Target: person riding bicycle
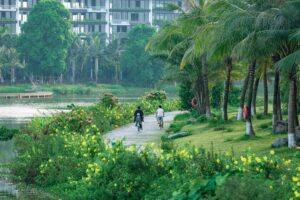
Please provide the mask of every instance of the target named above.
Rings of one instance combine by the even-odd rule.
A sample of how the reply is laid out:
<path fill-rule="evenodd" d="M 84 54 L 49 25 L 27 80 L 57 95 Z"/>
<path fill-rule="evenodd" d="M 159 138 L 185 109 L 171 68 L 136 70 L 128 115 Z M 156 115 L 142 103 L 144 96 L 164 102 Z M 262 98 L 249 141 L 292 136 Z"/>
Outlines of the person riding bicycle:
<path fill-rule="evenodd" d="M 164 111 L 161 105 L 159 105 L 157 111 L 156 112 L 156 116 L 158 123 L 163 122 L 164 112 Z"/>
<path fill-rule="evenodd" d="M 136 124 L 134 125 L 138 126 L 138 125 L 137 122 L 138 124 L 137 118 L 140 117 L 140 127 L 142 130 L 142 122 L 144 122 L 144 114 L 140 106 L 138 106 L 134 114 L 134 121 Z"/>

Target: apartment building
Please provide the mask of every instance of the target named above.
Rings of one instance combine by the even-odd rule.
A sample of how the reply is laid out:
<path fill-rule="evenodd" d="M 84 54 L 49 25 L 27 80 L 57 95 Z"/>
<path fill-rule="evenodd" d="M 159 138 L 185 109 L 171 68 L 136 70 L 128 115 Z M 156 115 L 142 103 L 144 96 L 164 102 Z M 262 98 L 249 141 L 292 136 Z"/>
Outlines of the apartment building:
<path fill-rule="evenodd" d="M 126 35 L 131 28 L 137 24 L 146 24 L 159 27 L 164 21 L 171 20 L 177 17 L 178 13 L 168 10 L 168 4 L 175 4 L 181 7 L 185 7 L 184 0 L 58 0 L 72 13 L 72 28 L 74 32 L 78 34 L 83 33 L 95 33 L 93 32 L 101 33 L 108 38 L 117 35 L 120 37 L 126 37 Z M 10 32 L 14 34 L 19 34 L 21 30 L 21 25 L 25 22 L 30 11 L 39 0 L 0 0 L 0 26 L 7 27 Z"/>

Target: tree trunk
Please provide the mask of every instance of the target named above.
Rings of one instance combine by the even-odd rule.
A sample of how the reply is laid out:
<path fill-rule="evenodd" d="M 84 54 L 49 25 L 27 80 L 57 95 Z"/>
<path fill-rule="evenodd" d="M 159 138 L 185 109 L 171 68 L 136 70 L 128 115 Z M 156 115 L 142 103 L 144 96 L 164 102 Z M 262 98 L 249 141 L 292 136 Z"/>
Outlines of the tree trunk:
<path fill-rule="evenodd" d="M 275 74 L 274 85 L 273 102 L 273 109 L 272 126 L 273 132 L 275 132 L 277 122 L 279 121 L 278 104 L 279 104 L 278 99 L 279 90 L 280 76 L 278 71 L 276 71 Z"/>
<path fill-rule="evenodd" d="M 95 82 L 97 85 L 98 81 L 98 75 L 99 63 L 99 59 L 97 56 L 95 59 L 95 73 L 94 71 L 95 77 Z"/>
<path fill-rule="evenodd" d="M 91 67 L 90 70 L 90 77 L 91 81 L 92 81 L 94 77 L 93 72 L 93 67 Z"/>
<path fill-rule="evenodd" d="M 4 83 L 4 79 L 2 73 L 2 71 L 0 71 L 0 82 L 3 83 Z"/>
<path fill-rule="evenodd" d="M 240 120 L 238 121 L 242 120 L 243 114 L 243 110 L 244 104 L 246 93 L 248 87 L 249 79 L 249 74 L 251 66 L 249 66 L 248 71 L 248 72 L 244 81 L 243 87 L 241 95 L 240 104 L 237 116 L 237 120 Z"/>
<path fill-rule="evenodd" d="M 278 101 L 277 106 L 277 110 L 280 122 L 281 121 L 283 120 L 282 114 L 281 103 L 281 88 L 280 90 L 281 86 L 280 88 L 280 82 L 278 86 L 278 89 L 277 100 L 278 98 L 277 103 Z"/>
<path fill-rule="evenodd" d="M 295 132 L 295 103 L 296 105 L 295 98 L 295 83 L 294 85 L 295 77 L 295 73 L 293 73 L 292 70 L 289 74 L 289 91 L 288 110 L 288 147 L 290 148 L 294 148 L 296 147 Z"/>
<path fill-rule="evenodd" d="M 225 57 L 226 71 L 226 79 L 224 91 L 224 95 L 223 108 L 223 120 L 227 121 L 228 119 L 228 114 L 227 110 L 229 97 L 230 87 L 231 77 L 232 63 L 232 59 L 231 57 L 227 57 L 226 59 Z"/>
<path fill-rule="evenodd" d="M 206 114 L 207 118 L 211 118 L 211 113 L 210 104 L 209 95 L 208 78 L 208 65 L 206 59 L 206 55 L 203 55 L 202 58 L 202 75 L 203 79 L 204 93 L 205 100 L 204 103 L 205 101 Z"/>
<path fill-rule="evenodd" d="M 116 63 L 115 68 L 115 83 L 118 84 L 119 82 L 118 76 L 119 74 L 118 66 Z"/>
<path fill-rule="evenodd" d="M 268 87 L 267 72 L 267 66 L 265 63 L 264 68 L 263 75 L 264 91 L 264 111 L 263 115 L 266 116 L 268 115 Z"/>
<path fill-rule="evenodd" d="M 72 69 L 72 83 L 75 84 L 76 75 L 76 71 L 75 60 L 73 60 L 71 61 Z"/>
<path fill-rule="evenodd" d="M 254 78 L 256 66 L 256 61 L 254 60 L 251 65 L 249 69 L 249 76 L 248 93 L 247 111 L 246 120 L 246 135 L 250 136 L 254 136 L 255 134 L 254 129 L 253 131 L 252 120 L 251 110 L 252 100 L 253 90 L 254 82 Z"/>
<path fill-rule="evenodd" d="M 195 92 L 195 97 L 197 100 L 197 108 L 198 114 L 203 114 L 201 111 L 201 102 L 202 104 L 201 100 L 202 102 L 201 97 L 201 79 L 198 75 L 197 81 L 196 79 Z"/>
<path fill-rule="evenodd" d="M 298 99 L 298 90 L 297 92 L 298 88 L 297 85 L 297 81 L 295 78 L 294 83 L 294 94 L 295 92 L 294 96 L 295 100 L 294 99 L 295 105 L 295 110 L 294 108 L 295 114 L 295 127 L 299 126 L 298 111 L 298 105 L 297 107 Z"/>
<path fill-rule="evenodd" d="M 15 82 L 15 69 L 13 66 L 11 69 L 11 84 L 14 84 Z"/>
<path fill-rule="evenodd" d="M 254 117 L 256 114 L 256 105 L 257 93 L 260 79 L 258 76 L 255 80 L 254 86 L 253 88 L 252 103 L 251 109 L 251 113 Z"/>
<path fill-rule="evenodd" d="M 63 82 L 63 74 L 61 73 L 59 77 L 59 81 L 61 85 Z"/>

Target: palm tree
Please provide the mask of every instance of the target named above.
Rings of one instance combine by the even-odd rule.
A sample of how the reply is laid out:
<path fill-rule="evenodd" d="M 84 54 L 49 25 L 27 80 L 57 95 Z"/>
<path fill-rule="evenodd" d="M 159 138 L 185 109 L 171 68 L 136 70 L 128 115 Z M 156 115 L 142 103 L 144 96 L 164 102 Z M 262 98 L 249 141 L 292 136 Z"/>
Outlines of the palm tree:
<path fill-rule="evenodd" d="M 10 72 L 11 82 L 11 84 L 14 84 L 15 82 L 15 68 L 19 67 L 21 68 L 24 66 L 20 63 L 19 56 L 19 55 L 16 49 L 14 48 L 8 48 L 4 46 L 3 45 L 0 49 L 0 53 L 1 57 L 0 58 L 0 62 L 3 67 L 3 68 L 7 68 Z"/>
<path fill-rule="evenodd" d="M 101 45 L 100 37 L 98 35 L 94 35 L 89 38 L 89 52 L 90 56 L 93 60 L 94 64 L 94 71 L 95 79 L 95 83 L 98 83 L 99 62 L 99 58 L 103 51 L 103 47 Z"/>
<path fill-rule="evenodd" d="M 76 74 L 76 62 L 79 56 L 80 50 L 80 36 L 79 36 L 75 38 L 74 38 L 68 52 L 68 59 L 71 65 L 71 69 L 72 73 L 71 80 L 73 84 L 75 84 Z"/>
<path fill-rule="evenodd" d="M 80 71 L 82 74 L 85 65 L 88 59 L 89 55 L 89 47 L 87 41 L 85 39 L 81 39 L 83 40 L 80 40 L 78 44 L 79 44 L 78 61 L 79 59 L 80 67 Z"/>

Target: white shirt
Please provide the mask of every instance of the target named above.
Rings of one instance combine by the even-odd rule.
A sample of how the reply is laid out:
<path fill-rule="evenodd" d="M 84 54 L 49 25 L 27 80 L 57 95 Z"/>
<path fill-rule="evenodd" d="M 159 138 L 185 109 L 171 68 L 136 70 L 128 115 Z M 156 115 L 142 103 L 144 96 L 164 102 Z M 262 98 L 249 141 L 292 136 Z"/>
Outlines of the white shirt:
<path fill-rule="evenodd" d="M 156 117 L 164 117 L 164 110 L 162 108 L 158 108 L 156 112 Z"/>

